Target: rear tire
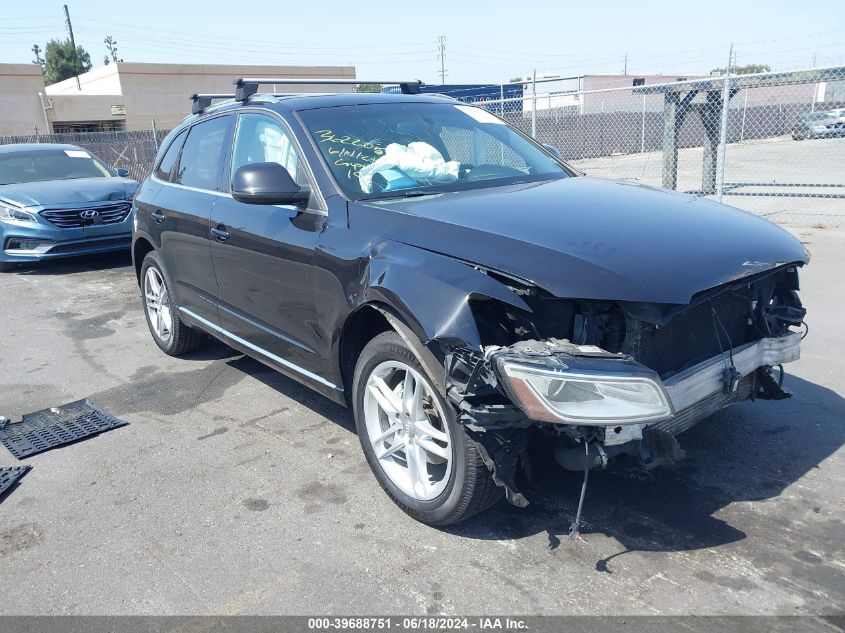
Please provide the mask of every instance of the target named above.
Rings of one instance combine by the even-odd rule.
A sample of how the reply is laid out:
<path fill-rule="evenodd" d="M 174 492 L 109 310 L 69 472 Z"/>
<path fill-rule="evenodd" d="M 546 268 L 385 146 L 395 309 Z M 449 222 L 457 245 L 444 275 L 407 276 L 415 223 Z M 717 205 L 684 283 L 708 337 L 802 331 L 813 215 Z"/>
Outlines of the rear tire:
<path fill-rule="evenodd" d="M 458 523 L 488 508 L 503 496 L 503 490 L 495 484 L 476 447 L 456 419 L 452 408 L 439 393 L 412 351 L 395 331 L 379 334 L 367 344 L 356 363 L 353 384 L 353 409 L 357 430 L 365 456 L 376 478 L 389 497 L 405 512 L 418 521 L 434 526 L 444 526 Z M 410 383 L 414 396 L 405 394 Z"/>
<path fill-rule="evenodd" d="M 0 273 L 11 272 L 15 270 L 19 265 L 15 263 L 4 262 L 0 262 Z"/>
<path fill-rule="evenodd" d="M 157 254 L 151 250 L 143 260 L 140 279 L 145 318 L 152 337 L 159 348 L 168 355 L 177 356 L 196 350 L 206 341 L 206 335 L 202 332 L 189 327 L 182 322 L 177 307 L 170 291 L 173 286 Z"/>

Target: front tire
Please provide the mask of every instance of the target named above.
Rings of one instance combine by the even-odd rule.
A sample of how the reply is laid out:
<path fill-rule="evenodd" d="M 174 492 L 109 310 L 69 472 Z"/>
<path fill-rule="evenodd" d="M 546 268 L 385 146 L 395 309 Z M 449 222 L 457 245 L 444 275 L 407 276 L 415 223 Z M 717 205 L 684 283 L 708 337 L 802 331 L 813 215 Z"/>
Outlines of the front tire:
<path fill-rule="evenodd" d="M 439 394 L 412 351 L 396 332 L 390 331 L 377 336 L 364 348 L 356 365 L 353 384 L 353 409 L 358 434 L 367 460 L 378 482 L 395 503 L 412 517 L 431 526 L 443 526 L 458 523 L 488 508 L 502 496 L 502 490 L 495 484 L 476 447 L 456 420 L 452 409 Z"/>
<path fill-rule="evenodd" d="M 178 356 L 199 348 L 206 339 L 203 333 L 187 326 L 182 322 L 170 289 L 172 285 L 158 255 L 152 250 L 143 260 L 141 271 L 141 286 L 145 317 L 151 334 L 158 347 L 168 355 Z"/>

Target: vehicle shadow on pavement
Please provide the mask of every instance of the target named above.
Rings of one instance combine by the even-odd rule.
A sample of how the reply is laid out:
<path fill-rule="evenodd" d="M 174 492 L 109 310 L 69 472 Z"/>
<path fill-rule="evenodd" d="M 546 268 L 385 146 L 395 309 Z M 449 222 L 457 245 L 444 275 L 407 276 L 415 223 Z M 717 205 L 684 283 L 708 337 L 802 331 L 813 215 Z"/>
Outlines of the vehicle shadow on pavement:
<path fill-rule="evenodd" d="M 72 258 L 47 260 L 19 265 L 11 274 L 34 276 L 41 276 L 64 275 L 78 273 L 98 271 L 116 268 L 130 267 L 132 263 L 130 251 L 126 251 L 98 254 Z"/>
<path fill-rule="evenodd" d="M 787 376 L 786 385 L 795 395 L 792 399 L 778 402 L 762 401 L 744 403 L 717 413 L 678 438 L 688 457 L 675 467 L 644 471 L 636 464 L 619 462 L 603 471 L 591 471 L 580 532 L 588 539 L 598 532 L 617 540 L 626 551 L 682 551 L 713 547 L 745 539 L 747 534 L 717 515 L 732 503 L 774 499 L 837 451 L 845 442 L 845 399 L 832 390 L 793 376 Z M 581 486 L 581 474 L 564 471 L 543 456 L 536 460 L 533 482 L 524 489 L 532 505 L 522 510 L 504 502 L 461 525 L 448 529 L 453 534 L 479 539 L 517 539 L 547 531 L 551 550 L 565 542 L 576 510 Z M 787 500 L 757 510 L 761 520 L 788 527 L 793 521 L 792 515 L 823 512 L 831 497 L 803 487 L 801 501 Z M 606 572 L 608 559 L 598 561 L 597 570 Z"/>
<path fill-rule="evenodd" d="M 352 433 L 356 433 L 355 426 L 351 410 L 337 404 L 313 390 L 248 356 L 243 356 L 227 361 L 227 365 L 244 373 L 257 380 L 286 397 L 309 409 L 320 416 Z"/>

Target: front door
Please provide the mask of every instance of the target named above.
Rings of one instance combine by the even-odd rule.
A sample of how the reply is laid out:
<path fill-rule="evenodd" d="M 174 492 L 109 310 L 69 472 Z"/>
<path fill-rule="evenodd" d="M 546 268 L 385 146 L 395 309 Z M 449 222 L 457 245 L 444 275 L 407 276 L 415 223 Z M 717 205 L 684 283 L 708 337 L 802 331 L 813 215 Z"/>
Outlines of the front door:
<path fill-rule="evenodd" d="M 312 272 L 315 248 L 326 217 L 314 195 L 306 208 L 281 205 L 257 205 L 241 203 L 229 197 L 221 197 L 215 201 L 211 214 L 212 254 L 218 286 L 221 326 L 248 346 L 274 361 L 280 359 L 308 372 L 321 372 L 322 368 L 317 350 L 320 344 L 315 323 L 316 314 Z M 256 113 L 242 113 L 238 119 L 228 180 L 238 167 L 253 162 L 277 162 L 286 168 L 298 183 L 311 186 L 290 135 L 278 120 L 268 115 Z"/>

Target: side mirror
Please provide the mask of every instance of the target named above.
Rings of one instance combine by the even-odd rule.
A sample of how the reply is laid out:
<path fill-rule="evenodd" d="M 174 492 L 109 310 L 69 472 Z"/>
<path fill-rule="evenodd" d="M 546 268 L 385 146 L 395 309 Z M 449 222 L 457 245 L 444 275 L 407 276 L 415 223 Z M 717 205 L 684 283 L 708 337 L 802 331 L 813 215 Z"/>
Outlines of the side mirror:
<path fill-rule="evenodd" d="M 310 194 L 308 188 L 300 187 L 284 167 L 274 162 L 264 162 L 243 165 L 235 171 L 232 181 L 232 195 L 234 199 L 247 204 L 275 205 L 280 204 L 303 204 L 308 201 Z"/>
<path fill-rule="evenodd" d="M 124 168 L 116 168 L 115 170 L 115 174 L 119 177 L 129 177 L 130 173 L 128 169 Z"/>
<path fill-rule="evenodd" d="M 553 155 L 558 158 L 561 158 L 561 155 L 559 149 L 554 146 L 547 144 L 543 144 L 543 146 L 547 151 Z"/>

